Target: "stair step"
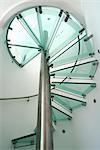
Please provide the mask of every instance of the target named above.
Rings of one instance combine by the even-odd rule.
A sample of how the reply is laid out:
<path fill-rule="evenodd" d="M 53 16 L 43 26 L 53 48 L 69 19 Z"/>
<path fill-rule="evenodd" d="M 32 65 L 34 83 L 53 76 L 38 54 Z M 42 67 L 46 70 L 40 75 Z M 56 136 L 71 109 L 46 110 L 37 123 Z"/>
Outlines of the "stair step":
<path fill-rule="evenodd" d="M 60 77 L 51 77 L 51 80 L 50 78 L 51 83 L 61 83 L 63 79 L 64 81 L 63 80 L 63 84 L 67 84 L 65 83 L 70 84 L 93 84 L 96 82 L 94 80 L 88 79 L 83 79 L 85 78 L 82 79 L 78 78 L 80 79 L 76 78 L 69 78 L 65 80 L 64 80 L 64 77 L 58 76 Z"/>
<path fill-rule="evenodd" d="M 58 51 L 64 47 L 69 44 L 69 41 L 71 44 L 71 40 L 72 41 L 78 36 L 79 32 L 80 29 L 81 31 L 82 26 L 77 22 L 75 22 L 76 20 L 73 21 L 72 16 L 71 17 L 70 15 L 71 19 L 69 18 L 67 22 L 68 23 L 64 22 L 64 18 L 67 16 L 63 16 L 65 17 L 63 18 L 61 23 L 58 29 L 56 35 L 55 33 L 55 38 L 53 40 L 51 47 L 49 47 L 49 53 L 52 58 L 57 52 L 58 54 Z M 69 33 L 70 30 L 70 35 Z M 73 27 L 74 25 L 74 29 Z"/>
<path fill-rule="evenodd" d="M 71 117 L 70 117 L 65 114 L 61 112 L 57 109 L 53 107 L 52 108 L 52 119 L 54 122 L 67 120 L 71 120 Z"/>
<path fill-rule="evenodd" d="M 72 115 L 72 113 L 71 113 L 62 105 L 58 102 L 53 99 L 52 104 L 51 102 L 52 107 L 59 111 L 60 112 L 66 115 L 70 118 L 74 117 Z"/>
<path fill-rule="evenodd" d="M 75 64 L 75 62 L 71 62 L 73 63 L 67 63 L 63 65 L 58 66 L 56 67 L 50 68 L 50 72 L 52 73 L 58 71 L 70 68 L 74 66 Z M 91 58 L 90 56 L 90 58 L 79 60 L 77 62 L 76 66 L 78 66 L 90 63 L 97 61 L 95 58 Z"/>
<path fill-rule="evenodd" d="M 77 54 L 79 53 L 75 53 L 81 48 L 79 48 L 79 44 L 80 40 L 82 40 L 86 35 L 85 31 L 84 33 L 79 36 L 80 38 L 79 40 L 78 35 L 77 35 L 75 39 L 71 41 L 68 42 L 70 43 L 65 43 L 67 44 L 63 47 L 61 47 L 61 46 L 54 50 L 54 52 L 53 57 L 51 54 L 51 57 L 49 61 L 50 64 L 56 60 L 56 59 L 60 59 L 59 60 L 61 59 L 59 58 L 63 56 L 63 58 L 65 54 L 66 55 L 66 59 L 67 61 L 67 56 L 72 57 L 76 54 Z M 69 53 L 70 52 L 72 53 Z"/>
<path fill-rule="evenodd" d="M 51 92 L 53 95 L 57 95 L 62 97 L 70 99 L 74 101 L 78 101 L 84 103 L 86 103 L 86 100 L 83 98 L 82 97 L 70 94 L 65 91 L 58 88 L 54 88 L 56 89 L 52 89 Z"/>
<path fill-rule="evenodd" d="M 91 77 L 89 78 L 93 77 L 97 69 L 98 63 L 98 61 L 94 58 L 89 58 L 85 59 L 77 61 L 76 65 L 75 62 L 74 62 L 67 64 L 67 63 L 64 65 L 59 66 L 51 68 L 50 69 L 50 74 L 55 74 L 55 76 L 61 76 L 72 77 L 70 78 L 75 77 Z"/>
<path fill-rule="evenodd" d="M 70 111 L 71 111 L 82 106 L 83 103 L 79 101 L 74 101 L 71 99 L 64 97 L 63 97 L 59 95 L 53 95 L 52 93 L 52 95 L 54 98 L 53 99 L 58 102 L 62 105 L 67 109 Z M 86 104 L 85 102 L 84 104 Z"/>
<path fill-rule="evenodd" d="M 19 138 L 13 139 L 12 142 L 15 149 L 19 148 L 32 146 L 36 145 L 36 133 L 32 133 L 34 134 L 28 134 L 30 135 L 23 136 Z"/>
<path fill-rule="evenodd" d="M 74 94 L 75 94 L 79 95 L 78 94 L 84 97 L 85 95 L 86 97 L 86 93 L 87 94 L 96 87 L 96 83 L 92 80 L 83 80 L 75 79 L 77 80 L 73 79 L 69 79 L 71 78 L 64 80 L 64 78 L 52 78 L 51 80 L 51 84 L 54 84 L 56 88 L 62 89 L 63 90 L 67 90 L 65 91 L 70 92 Z"/>

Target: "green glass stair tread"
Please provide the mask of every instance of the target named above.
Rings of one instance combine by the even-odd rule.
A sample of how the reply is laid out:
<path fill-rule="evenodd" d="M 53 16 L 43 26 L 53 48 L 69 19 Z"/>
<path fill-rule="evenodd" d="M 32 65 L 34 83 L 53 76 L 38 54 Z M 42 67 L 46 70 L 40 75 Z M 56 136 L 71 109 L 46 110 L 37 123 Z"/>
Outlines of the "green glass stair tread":
<path fill-rule="evenodd" d="M 60 65 L 70 61 L 70 60 L 72 58 L 72 60 L 74 59 L 75 56 L 77 55 L 78 52 L 78 44 L 74 45 L 72 48 L 67 51 L 60 56 L 56 59 L 53 62 L 54 65 L 59 65 L 60 64 Z M 72 57 L 70 58 L 70 57 Z"/>
<path fill-rule="evenodd" d="M 23 146 L 15 147 L 14 150 L 36 150 L 36 145 L 25 145 L 27 146 Z"/>
<path fill-rule="evenodd" d="M 72 99 L 67 98 L 57 95 L 52 94 L 53 97 L 54 95 L 54 99 L 58 102 L 65 107 L 70 110 L 70 109 L 74 109 L 78 107 L 82 106 L 82 102 L 72 100 Z"/>
<path fill-rule="evenodd" d="M 84 77 L 73 77 L 73 78 L 68 78 L 68 79 L 65 79 L 65 77 L 62 77 L 62 76 L 55 76 L 55 75 L 54 76 L 51 76 L 51 78 L 50 78 L 50 82 L 52 85 L 53 83 L 62 83 L 62 84 L 96 84 L 95 80 L 91 79 L 89 77 L 88 78 L 84 78 Z M 62 80 L 64 80 L 63 83 L 62 83 Z M 64 79 L 65 79 L 65 80 Z"/>
<path fill-rule="evenodd" d="M 57 83 L 52 83 L 55 84 L 55 87 L 66 91 L 70 92 L 74 94 L 82 95 L 86 95 L 87 94 L 91 91 L 96 87 L 96 83 L 91 83 L 93 84 L 89 83 L 91 84 L 81 84 L 77 83 L 79 84 L 75 83 L 61 83 L 63 84 Z"/>
<path fill-rule="evenodd" d="M 81 77 L 81 76 L 80 77 L 71 77 L 71 78 L 68 78 L 66 80 L 64 80 L 66 76 L 55 76 L 55 73 L 54 74 L 50 74 L 50 83 L 52 83 L 52 82 L 57 82 L 57 81 L 55 81 L 57 79 L 58 80 L 58 79 L 61 79 L 59 80 L 61 82 L 62 80 L 64 80 L 64 82 L 66 83 L 66 82 L 71 82 L 72 83 L 72 82 L 75 83 L 76 80 L 78 83 L 81 83 L 81 80 L 87 83 L 86 81 L 91 81 L 90 83 L 95 83 L 95 80 L 92 79 L 90 79 L 90 77 Z M 74 81 L 73 80 L 74 80 Z M 58 83 L 59 83 L 59 82 Z M 89 82 L 88 83 L 89 83 Z"/>
<path fill-rule="evenodd" d="M 16 46 L 14 46 L 10 48 L 10 51 L 13 57 L 14 56 L 16 57 L 14 58 L 19 64 L 24 65 L 26 65 L 24 64 L 30 61 L 30 60 L 37 56 L 40 52 L 36 49 L 32 49 L 20 47 L 17 49 Z"/>
<path fill-rule="evenodd" d="M 61 51 L 62 50 L 72 42 L 77 36 L 76 33 L 74 36 L 74 33 L 71 37 L 66 39 L 61 45 L 57 46 L 57 48 L 53 49 L 50 48 L 49 53 L 49 54 L 51 58 Z"/>
<path fill-rule="evenodd" d="M 62 97 L 67 98 L 74 101 L 78 101 L 84 103 L 86 103 L 86 99 L 83 97 L 79 95 L 75 94 L 72 93 L 65 90 L 63 90 L 59 88 L 53 88 L 55 89 L 51 89 L 51 94 L 55 96 L 56 95 Z"/>
<path fill-rule="evenodd" d="M 8 39 L 7 43 L 9 50 L 9 51 L 11 55 L 18 64 L 22 64 L 23 63 L 23 65 L 30 61 L 33 58 L 39 53 L 38 50 L 39 49 L 34 49 L 34 48 L 32 49 L 28 48 L 28 46 L 30 47 L 34 47 L 39 48 L 37 44 L 34 41 L 23 27 L 16 18 L 15 18 L 12 23 L 10 27 L 11 28 L 13 29 L 11 30 L 9 30 L 7 38 L 7 41 Z M 20 47 L 24 45 L 27 46 L 27 47 Z M 14 45 L 21 45 L 19 46 L 12 46 Z M 24 61 L 23 60 L 23 58 L 27 58 Z"/>
<path fill-rule="evenodd" d="M 70 46 L 71 42 L 69 45 L 70 48 L 68 48 L 68 45 L 66 48 L 64 53 L 61 54 L 63 55 L 60 54 L 60 57 L 58 54 L 62 52 L 60 51 L 62 51 L 64 50 L 59 47 L 58 51 L 57 52 L 56 54 L 55 52 L 53 56 L 51 56 L 50 63 L 54 62 L 52 63 L 56 66 L 59 65 L 63 64 L 62 65 L 67 62 L 68 63 L 72 61 L 88 57 L 88 56 L 94 52 L 94 47 L 92 47 L 92 44 L 89 44 L 92 42 L 88 41 L 88 45 L 86 41 L 85 43 L 84 40 L 86 37 L 85 37 L 81 40 L 80 41 L 80 48 L 79 46 L 79 42 L 72 46 L 72 47 Z M 57 53 L 57 57 L 55 57 L 55 56 Z M 54 56 L 54 58 L 52 57 Z"/>
<path fill-rule="evenodd" d="M 58 8 L 51 7 L 46 7 L 48 6 L 44 7 L 41 7 L 42 11 L 41 15 L 39 12 L 39 7 L 33 8 L 30 10 L 30 9 L 26 11 L 25 11 L 21 13 L 25 16 L 25 20 L 27 16 L 27 19 L 28 17 L 27 21 L 30 25 L 31 27 L 32 23 L 32 19 L 31 21 L 30 14 L 33 15 L 33 20 L 37 23 L 37 27 L 36 25 L 34 29 L 33 27 L 33 31 L 34 31 L 36 27 L 38 28 L 38 32 L 36 32 L 36 35 L 39 34 L 39 37 L 41 41 L 42 46 L 41 44 L 42 47 L 43 45 L 43 41 L 44 43 L 43 38 L 43 32 L 46 31 L 48 32 L 48 38 L 50 38 L 52 30 L 53 30 L 55 23 L 58 17 L 58 15 L 60 11 Z M 28 20 L 29 19 L 30 17 L 30 20 Z M 37 8 L 37 12 L 36 10 Z M 32 25 L 34 26 L 34 24 Z"/>
<path fill-rule="evenodd" d="M 32 9 L 29 9 L 25 11 L 24 11 L 21 13 L 24 18 L 28 24 L 31 28 L 31 29 L 37 37 L 39 40 L 40 42 L 40 37 L 39 28 L 37 16 L 37 12 L 36 14 L 35 8 L 30 8 Z"/>
<path fill-rule="evenodd" d="M 50 55 L 54 52 L 52 51 L 56 51 L 54 50 L 59 48 L 57 47 L 61 47 L 62 44 L 64 47 L 65 43 L 67 45 L 70 40 L 75 38 L 78 34 L 78 33 L 81 28 L 80 26 L 77 27 L 77 31 L 75 27 L 76 26 L 78 25 L 75 25 L 74 21 L 73 23 L 73 27 L 72 24 L 72 20 L 69 19 L 67 23 L 63 21 L 62 21 L 60 26 L 58 30 L 55 38 L 51 47 L 49 51 Z"/>
<path fill-rule="evenodd" d="M 31 37 L 28 33 L 20 23 L 16 17 L 12 22 L 10 26 L 11 29 L 12 27 L 12 30 L 9 30 L 9 27 L 8 30 L 7 39 L 11 41 L 10 42 L 13 44 L 15 44 L 26 45 L 24 44 L 31 46 L 37 47 L 38 46 Z"/>
<path fill-rule="evenodd" d="M 32 134 L 25 136 L 18 138 L 17 138 L 13 140 L 12 141 L 13 144 L 15 148 L 27 146 L 34 145 L 36 145 L 36 134 Z"/>
<path fill-rule="evenodd" d="M 41 21 L 42 31 L 47 31 L 48 35 L 48 39 L 52 38 L 51 37 L 52 31 L 54 28 L 57 21 L 59 17 L 58 15 L 60 10 L 58 8 L 50 7 L 42 7 L 42 14 L 37 14 L 40 15 Z M 44 47 L 46 47 L 46 44 L 48 43 L 46 43 Z M 43 37 L 44 36 L 40 37 L 43 38 Z M 43 39 L 42 42 L 43 44 Z"/>
<path fill-rule="evenodd" d="M 49 50 L 50 57 L 52 55 L 55 50 L 55 49 L 59 49 L 59 47 L 62 47 L 68 44 L 70 40 L 74 39 L 77 35 L 78 37 L 79 31 L 82 27 L 80 23 L 78 21 L 77 23 L 75 19 L 76 18 L 72 19 L 71 13 L 70 16 L 67 22 L 64 21 L 64 19 L 62 20 L 61 24 L 58 29 L 56 36 L 50 49 Z M 64 15 L 64 17 L 65 19 L 66 15 Z"/>
<path fill-rule="evenodd" d="M 79 45 L 81 40 L 86 36 L 86 33 L 83 33 L 79 36 L 77 36 L 73 39 L 67 42 L 69 43 L 65 44 L 65 42 L 63 46 L 63 44 L 58 47 L 55 49 L 53 54 L 49 56 L 51 57 L 50 58 L 49 62 L 50 64 L 58 59 L 59 59 L 59 58 L 62 54 L 67 53 L 71 50 L 72 47 L 76 45 L 76 48 L 78 44 L 79 53 L 80 51 L 80 45 Z M 73 53 L 75 50 L 74 48 L 74 50 Z"/>
<path fill-rule="evenodd" d="M 70 47 L 70 50 L 66 51 L 66 53 L 64 53 L 59 57 L 52 62 L 54 65 L 55 66 L 62 65 L 66 63 L 66 62 L 69 63 L 76 60 L 79 60 L 84 58 L 88 58 L 91 53 L 92 55 L 93 51 L 89 51 L 88 49 L 80 49 L 80 53 L 78 56 L 79 51 L 78 46 L 78 44 L 74 45 L 71 49 Z"/>
<path fill-rule="evenodd" d="M 65 50 L 65 51 L 63 55 L 64 58 L 68 53 L 67 50 L 68 48 L 68 51 L 76 52 L 77 52 L 77 49 L 74 48 L 74 50 L 72 51 L 73 48 L 71 47 L 75 47 L 75 45 L 79 45 L 79 42 L 77 41 L 80 41 L 80 52 L 81 50 L 80 55 L 80 57 L 85 57 L 85 56 L 90 54 L 93 53 L 94 53 L 94 48 L 95 50 L 93 42 L 91 38 L 89 38 L 90 39 L 86 41 L 85 39 L 88 39 L 88 37 L 86 31 L 83 31 L 83 33 L 79 35 L 80 34 L 75 34 L 74 36 L 74 34 L 69 38 L 66 39 L 65 42 L 60 45 L 56 48 L 54 49 L 52 53 L 50 53 L 50 55 L 51 59 L 54 55 L 54 58 L 56 54 L 58 55 L 58 53 L 62 51 L 64 48 Z M 70 58 L 67 59 L 69 60 L 71 59 L 74 58 L 76 57 L 72 55 L 73 54 L 75 54 L 73 53 L 70 55 L 69 54 Z M 59 64 L 58 60 L 58 56 L 57 59 L 53 61 L 55 61 L 56 64 L 58 62 Z M 63 57 L 59 58 L 60 61 L 61 59 Z M 78 38 L 79 36 L 79 40 Z M 65 48 L 66 46 L 66 50 Z M 63 61 L 62 62 L 63 64 Z"/>
<path fill-rule="evenodd" d="M 17 17 L 17 19 L 22 26 L 30 36 L 37 45 L 41 45 L 41 44 L 39 40 L 35 34 L 32 30 L 28 23 L 22 15 L 23 14 L 18 14 Z"/>
<path fill-rule="evenodd" d="M 76 60 L 78 61 L 72 61 L 69 63 L 67 63 L 67 62 L 62 65 L 57 65 L 56 67 L 53 63 L 52 66 L 50 69 L 50 72 L 54 72 L 62 70 L 67 69 L 74 67 L 78 67 L 79 66 L 89 64 L 93 64 L 94 66 L 98 65 L 98 60 L 93 57 L 87 57 L 87 58 Z"/>
<path fill-rule="evenodd" d="M 70 110 L 65 107 L 60 103 L 53 99 L 52 99 L 51 103 L 52 107 L 53 108 L 57 110 L 61 113 L 62 113 L 70 118 L 74 117 L 73 116 L 71 112 L 72 111 L 68 111 Z"/>
<path fill-rule="evenodd" d="M 54 73 L 56 77 L 57 76 L 61 76 L 74 77 L 85 77 L 94 76 L 95 73 L 97 69 L 98 63 L 98 62 L 96 59 L 95 61 L 85 64 L 79 65 L 77 66 L 76 64 L 75 68 L 74 66 L 74 65 L 71 67 L 70 68 L 66 68 L 63 70 L 56 70 L 58 71 L 53 70 L 53 72 L 51 69 L 51 74 Z M 74 68 L 74 70 L 72 71 L 73 68 L 74 67 Z M 95 62 L 95 66 L 94 64 Z M 53 69 L 55 69 L 54 67 Z"/>
<path fill-rule="evenodd" d="M 58 109 L 52 108 L 52 119 L 53 121 L 57 121 L 69 119 L 70 118 L 66 115 L 57 110 Z"/>

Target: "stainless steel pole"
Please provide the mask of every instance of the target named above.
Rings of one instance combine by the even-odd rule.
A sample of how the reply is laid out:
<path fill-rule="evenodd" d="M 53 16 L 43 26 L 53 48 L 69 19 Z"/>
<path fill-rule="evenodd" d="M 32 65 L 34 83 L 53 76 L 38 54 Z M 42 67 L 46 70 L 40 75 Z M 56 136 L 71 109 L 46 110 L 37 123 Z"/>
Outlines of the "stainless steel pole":
<path fill-rule="evenodd" d="M 45 53 L 42 49 L 41 54 L 41 62 L 40 79 L 39 92 L 38 107 L 38 111 L 37 128 L 37 141 L 36 150 L 53 150 L 53 144 L 52 127 L 51 110 L 50 93 L 50 86 L 49 82 L 50 84 L 49 75 L 49 71 L 46 58 Z"/>

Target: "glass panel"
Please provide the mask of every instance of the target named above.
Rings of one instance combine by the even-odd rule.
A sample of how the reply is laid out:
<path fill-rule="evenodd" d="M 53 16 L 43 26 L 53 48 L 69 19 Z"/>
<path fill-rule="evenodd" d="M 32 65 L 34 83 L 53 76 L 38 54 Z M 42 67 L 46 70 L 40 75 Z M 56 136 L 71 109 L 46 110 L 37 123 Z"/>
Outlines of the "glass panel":
<path fill-rule="evenodd" d="M 16 60 L 19 64 L 23 65 L 33 58 L 39 54 L 38 50 L 36 49 L 23 48 L 21 47 L 17 48 L 16 46 L 12 46 L 10 50 L 13 56 L 15 56 Z"/>
<path fill-rule="evenodd" d="M 75 45 L 64 53 L 56 59 L 53 61 L 54 66 L 62 65 L 66 63 L 67 62 L 68 63 L 72 61 L 77 59 L 78 57 L 79 45 L 77 44 Z"/>
<path fill-rule="evenodd" d="M 57 120 L 61 121 L 59 120 L 65 120 L 69 118 L 68 116 L 62 113 L 56 109 L 54 108 L 52 108 L 52 117 L 53 121 L 59 121 Z"/>
<path fill-rule="evenodd" d="M 54 66 L 62 65 L 66 63 L 66 62 L 69 63 L 74 61 L 77 60 L 84 58 L 90 57 L 89 56 L 89 54 L 93 53 L 94 49 L 92 43 L 91 45 L 91 41 L 85 42 L 84 43 L 84 39 L 87 37 L 85 37 L 81 40 L 80 41 L 80 48 L 79 45 L 79 41 L 78 43 L 74 45 L 65 52 L 63 54 L 53 61 Z"/>
<path fill-rule="evenodd" d="M 31 27 L 31 29 L 39 40 L 40 41 L 39 27 L 38 24 L 37 15 L 35 9 L 36 8 L 34 8 L 24 11 L 21 13 L 27 23 L 28 23 L 29 27 Z"/>
<path fill-rule="evenodd" d="M 52 7 L 42 7 L 42 14 L 40 14 L 41 16 L 42 25 L 43 31 L 47 31 L 48 33 L 48 40 L 51 36 L 51 34 L 53 30 L 54 29 L 57 22 L 59 18 L 59 15 L 58 17 L 60 10 L 60 9 Z"/>
<path fill-rule="evenodd" d="M 70 83 L 66 83 L 58 84 L 60 83 L 55 83 L 56 87 L 61 89 L 72 93 L 81 95 L 85 95 L 95 88 L 96 84 L 95 83 L 91 84 L 82 84 Z"/>
<path fill-rule="evenodd" d="M 77 101 L 67 98 L 62 97 L 57 95 L 52 94 L 53 97 L 54 95 L 54 100 L 55 100 L 60 103 L 65 107 L 71 110 L 72 109 L 79 107 L 82 105 L 82 102 Z"/>
<path fill-rule="evenodd" d="M 18 149 L 20 148 L 29 147 L 29 145 L 31 149 L 31 145 L 33 149 L 34 147 L 34 150 L 35 150 L 36 140 L 36 134 L 30 134 L 32 135 L 28 135 L 17 139 L 12 140 L 12 142 L 14 146 L 15 149 L 19 148 Z"/>
<path fill-rule="evenodd" d="M 73 67 L 66 69 L 55 72 L 52 73 L 55 73 L 56 76 L 62 76 L 66 77 L 64 76 L 71 77 L 87 77 L 94 76 L 96 70 L 98 65 L 97 66 L 98 62 L 99 61 L 96 61 L 92 62 L 85 64 L 77 66 L 76 66 L 72 72 L 71 71 Z"/>
<path fill-rule="evenodd" d="M 56 52 L 57 53 L 59 50 L 60 49 L 64 47 L 71 41 L 76 37 L 79 35 L 79 31 L 82 27 L 81 25 L 77 24 L 71 19 L 69 18 L 67 22 L 66 23 L 63 18 L 63 22 L 62 20 L 61 24 L 57 32 L 56 36 L 50 49 L 49 52 L 51 56 L 56 54 L 54 53 Z M 66 18 L 66 15 L 65 16 Z"/>
<path fill-rule="evenodd" d="M 8 38 L 8 47 L 12 56 L 12 57 L 16 57 L 14 58 L 17 62 L 18 63 L 22 65 L 26 64 L 26 63 L 39 54 L 39 50 L 38 52 L 39 47 L 37 45 L 27 32 L 16 18 L 15 18 L 10 27 L 13 29 L 11 30 L 9 30 L 7 40 Z"/>
<path fill-rule="evenodd" d="M 16 150 L 36 150 L 36 146 L 34 145 L 30 145 L 32 146 L 28 146 L 17 148 L 14 149 Z"/>
<path fill-rule="evenodd" d="M 9 39 L 11 44 L 15 44 L 24 45 L 37 47 L 37 45 L 31 37 L 23 27 L 17 19 L 16 17 L 11 24 L 11 26 L 9 26 L 13 29 L 11 30 L 9 30 L 7 39 Z"/>

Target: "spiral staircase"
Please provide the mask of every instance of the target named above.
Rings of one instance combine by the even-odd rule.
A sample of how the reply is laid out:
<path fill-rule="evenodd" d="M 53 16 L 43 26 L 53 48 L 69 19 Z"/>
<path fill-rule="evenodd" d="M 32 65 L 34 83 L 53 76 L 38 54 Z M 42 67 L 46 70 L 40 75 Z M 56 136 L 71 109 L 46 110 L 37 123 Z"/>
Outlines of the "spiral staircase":
<path fill-rule="evenodd" d="M 19 67 L 23 67 L 30 61 L 38 55 L 44 53 L 49 72 L 50 102 L 51 111 L 52 115 L 52 126 L 55 127 L 57 121 L 69 120 L 70 121 L 73 117 L 72 112 L 76 109 L 82 106 L 86 106 L 86 95 L 96 87 L 96 84 L 94 80 L 94 76 L 96 72 L 98 64 L 98 60 L 95 59 L 95 53 L 93 44 L 92 39 L 93 35 L 88 35 L 86 30 L 84 26 L 78 22 L 76 18 L 75 18 L 68 12 L 58 8 L 46 6 L 37 6 L 24 11 L 20 12 L 13 17 L 8 27 L 6 39 L 7 43 L 8 51 L 12 58 Z M 36 137 L 36 133 L 37 127 L 33 134 L 11 140 L 15 149 L 36 149 L 37 138 Z"/>

